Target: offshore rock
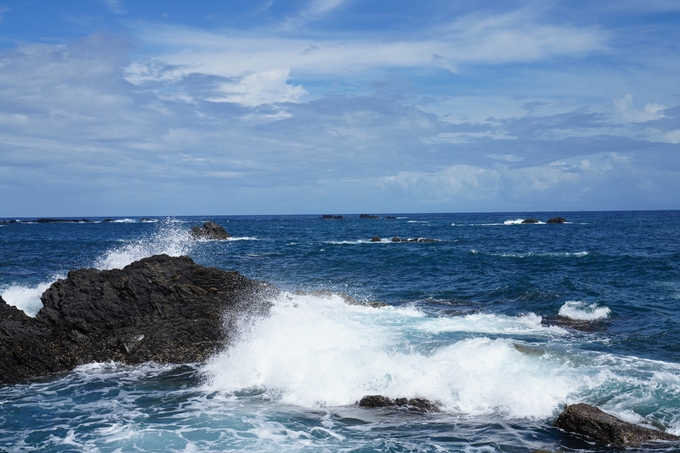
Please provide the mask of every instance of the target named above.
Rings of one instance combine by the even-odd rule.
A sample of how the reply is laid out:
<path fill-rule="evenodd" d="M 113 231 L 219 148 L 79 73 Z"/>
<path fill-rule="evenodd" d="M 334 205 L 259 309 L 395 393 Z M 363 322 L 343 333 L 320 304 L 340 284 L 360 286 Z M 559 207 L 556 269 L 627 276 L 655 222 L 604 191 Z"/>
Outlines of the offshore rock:
<path fill-rule="evenodd" d="M 565 219 L 561 217 L 553 217 L 555 218 L 551 218 L 545 223 L 550 224 L 561 224 L 566 223 L 566 219 Z"/>
<path fill-rule="evenodd" d="M 240 274 L 197 265 L 188 257 L 157 255 L 133 263 L 120 270 L 83 269 L 70 271 L 66 279 L 58 280 L 40 297 L 44 306 L 33 319 L 0 299 L 0 384 L 9 384 L 51 373 L 70 370 L 79 365 L 92 362 L 116 361 L 131 364 L 153 361 L 160 363 L 201 362 L 235 338 L 239 319 L 266 315 L 271 305 L 271 297 L 279 292 L 269 283 L 250 280 Z"/>
<path fill-rule="evenodd" d="M 365 214 L 360 214 L 360 219 L 380 219 L 380 217 L 375 215 Z"/>
<path fill-rule="evenodd" d="M 409 399 L 405 398 L 399 398 L 393 399 L 380 395 L 369 395 L 362 397 L 358 404 L 359 407 L 370 408 L 401 408 L 417 412 L 438 412 L 439 408 L 437 404 L 423 398 L 413 398 Z"/>
<path fill-rule="evenodd" d="M 552 425 L 571 433 L 577 433 L 596 443 L 618 447 L 635 446 L 646 442 L 659 440 L 672 441 L 679 441 L 680 438 L 674 435 L 626 422 L 604 412 L 598 408 L 582 403 L 567 406 Z"/>
<path fill-rule="evenodd" d="M 371 238 L 371 242 L 381 242 L 381 238 L 378 236 L 374 236 Z"/>
<path fill-rule="evenodd" d="M 529 218 L 524 220 L 520 223 L 525 224 L 534 224 L 539 223 L 539 221 L 535 219 L 531 218 Z"/>
<path fill-rule="evenodd" d="M 195 239 L 220 240 L 224 240 L 231 237 L 224 228 L 216 223 L 208 221 L 204 223 L 203 227 L 195 226 L 192 227 L 190 233 L 191 237 Z"/>

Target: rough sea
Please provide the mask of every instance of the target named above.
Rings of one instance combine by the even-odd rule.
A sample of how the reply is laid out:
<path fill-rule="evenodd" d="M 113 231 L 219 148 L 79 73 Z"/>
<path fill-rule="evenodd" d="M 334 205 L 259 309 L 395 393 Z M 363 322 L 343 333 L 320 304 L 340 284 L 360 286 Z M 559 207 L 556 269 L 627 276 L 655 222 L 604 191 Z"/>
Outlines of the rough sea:
<path fill-rule="evenodd" d="M 95 363 L 21 384 L 0 387 L 0 452 L 193 452 L 216 451 L 263 452 L 450 452 L 608 451 L 550 426 L 565 405 L 585 401 L 627 421 L 680 434 L 680 211 L 445 214 L 391 214 L 395 219 L 361 219 L 355 214 L 339 220 L 322 220 L 317 216 L 205 216 L 199 217 L 90 219 L 81 223 L 13 223 L 0 225 L 0 295 L 32 316 L 41 308 L 40 294 L 53 282 L 75 268 L 113 269 L 154 254 L 189 255 L 199 264 L 238 271 L 250 278 L 269 281 L 282 290 L 269 317 L 244 327 L 239 340 L 204 363 L 178 365 Z M 359 408 L 356 403 L 363 395 L 433 399 L 442 406 L 439 413 Z M 221 224 L 233 237 L 226 241 L 192 241 L 187 230 L 208 220 Z M 628 451 L 680 451 L 680 445 L 662 443 Z M 391 242 L 393 237 L 437 239 L 435 243 Z M 566 217 L 567 224 L 545 224 L 553 216 Z M 347 301 L 387 303 L 379 307 Z M 542 221 L 537 224 L 521 224 L 528 217 Z"/>

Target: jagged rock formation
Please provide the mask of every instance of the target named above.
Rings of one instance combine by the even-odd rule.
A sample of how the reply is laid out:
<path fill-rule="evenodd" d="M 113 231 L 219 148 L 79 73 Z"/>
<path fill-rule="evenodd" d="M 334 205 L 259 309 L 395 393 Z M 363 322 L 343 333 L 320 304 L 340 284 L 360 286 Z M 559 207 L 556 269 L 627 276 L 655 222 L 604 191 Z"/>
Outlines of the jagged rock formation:
<path fill-rule="evenodd" d="M 91 362 L 116 361 L 133 364 L 151 361 L 162 363 L 184 363 L 201 361 L 233 339 L 237 331 L 237 323 L 240 318 L 266 315 L 271 304 L 270 300 L 278 291 L 268 283 L 250 280 L 238 273 L 200 266 L 188 257 L 157 255 L 133 263 L 120 270 L 83 269 L 70 271 L 66 279 L 56 281 L 41 297 L 44 306 L 33 319 L 0 299 L 0 384 L 8 384 L 51 373 L 70 370 L 79 365 Z"/>
<path fill-rule="evenodd" d="M 418 412 L 438 412 L 439 408 L 437 404 L 429 400 L 422 398 L 413 398 L 409 399 L 405 398 L 399 398 L 393 399 L 380 395 L 369 395 L 362 397 L 358 404 L 359 407 L 370 408 L 400 408 Z"/>
<path fill-rule="evenodd" d="M 228 239 L 232 236 L 227 233 L 225 229 L 221 226 L 216 223 L 210 221 L 204 223 L 203 227 L 195 226 L 191 227 L 190 235 L 195 239 L 222 240 Z"/>
<path fill-rule="evenodd" d="M 604 412 L 598 408 L 584 403 L 568 405 L 552 425 L 568 432 L 579 434 L 591 441 L 604 445 L 609 445 L 617 447 L 634 446 L 642 444 L 646 442 L 659 440 L 674 441 L 679 441 L 680 438 L 674 435 L 626 422 Z"/>

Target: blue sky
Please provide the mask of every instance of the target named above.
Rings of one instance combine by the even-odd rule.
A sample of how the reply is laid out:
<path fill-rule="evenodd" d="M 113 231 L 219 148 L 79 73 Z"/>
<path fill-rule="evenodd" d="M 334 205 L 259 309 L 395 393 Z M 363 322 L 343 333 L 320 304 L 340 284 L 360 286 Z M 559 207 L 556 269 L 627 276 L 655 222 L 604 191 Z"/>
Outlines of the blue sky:
<path fill-rule="evenodd" d="M 421 1 L 324 0 L 182 1 L 75 0 L 62 1 L 0 1 L 0 217 L 69 216 L 535 211 L 680 209 L 680 2 L 675 0 L 565 1 Z"/>

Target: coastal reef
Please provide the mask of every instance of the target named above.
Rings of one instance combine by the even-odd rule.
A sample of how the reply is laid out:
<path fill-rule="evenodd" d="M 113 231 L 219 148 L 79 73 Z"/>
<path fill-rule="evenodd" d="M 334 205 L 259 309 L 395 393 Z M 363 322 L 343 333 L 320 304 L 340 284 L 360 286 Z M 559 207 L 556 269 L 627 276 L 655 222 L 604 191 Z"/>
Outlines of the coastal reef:
<path fill-rule="evenodd" d="M 216 223 L 209 221 L 204 223 L 204 225 L 200 227 L 198 226 L 193 226 L 190 231 L 190 234 L 193 239 L 218 240 L 222 240 L 229 239 L 231 236 L 223 227 Z"/>
<path fill-rule="evenodd" d="M 598 408 L 584 403 L 568 405 L 552 425 L 567 432 L 578 434 L 590 441 L 603 445 L 617 447 L 637 446 L 652 441 L 679 441 L 680 437 L 667 433 L 626 422 L 604 412 Z"/>
<path fill-rule="evenodd" d="M 238 273 L 197 265 L 191 258 L 156 255 L 133 263 L 121 269 L 109 270 L 83 269 L 70 271 L 67 277 L 52 284 L 40 297 L 44 306 L 34 319 L 0 299 L 0 384 L 9 384 L 52 373 L 71 370 L 79 365 L 94 362 L 115 361 L 132 364 L 154 361 L 160 363 L 177 363 L 200 362 L 229 343 L 235 335 L 237 321 L 245 317 L 264 316 L 269 312 L 271 298 L 279 291 L 268 283 L 248 279 Z"/>

